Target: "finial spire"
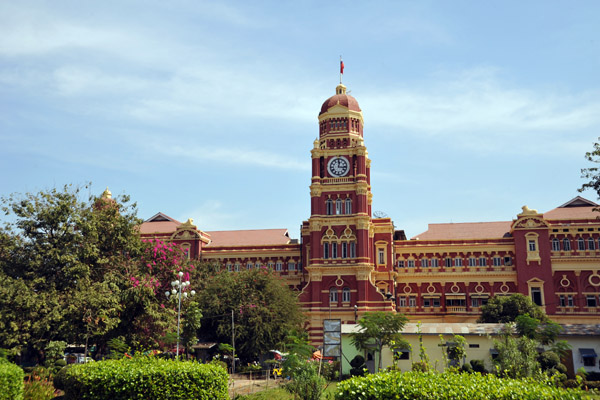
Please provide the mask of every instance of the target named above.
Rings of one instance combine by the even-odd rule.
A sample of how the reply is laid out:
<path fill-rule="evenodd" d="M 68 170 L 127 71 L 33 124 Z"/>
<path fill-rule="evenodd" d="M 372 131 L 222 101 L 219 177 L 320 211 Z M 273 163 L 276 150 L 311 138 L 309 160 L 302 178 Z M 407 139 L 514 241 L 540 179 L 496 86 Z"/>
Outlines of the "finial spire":
<path fill-rule="evenodd" d="M 342 80 L 344 68 L 344 65 L 341 54 L 340 56 L 340 84 L 342 84 Z"/>
<path fill-rule="evenodd" d="M 112 194 L 108 187 L 108 185 L 106 189 L 104 192 L 103 192 L 101 197 L 105 199 L 110 199 L 112 198 Z"/>

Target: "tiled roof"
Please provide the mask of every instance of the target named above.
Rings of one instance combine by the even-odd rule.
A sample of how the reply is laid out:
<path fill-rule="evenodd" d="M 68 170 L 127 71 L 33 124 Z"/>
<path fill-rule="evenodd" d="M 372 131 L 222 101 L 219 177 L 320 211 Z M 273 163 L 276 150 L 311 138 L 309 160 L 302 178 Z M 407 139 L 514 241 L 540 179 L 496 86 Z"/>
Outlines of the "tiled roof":
<path fill-rule="evenodd" d="M 453 334 L 462 335 L 493 335 L 498 334 L 504 325 L 499 323 L 488 323 L 484 324 L 472 323 L 421 323 L 421 334 L 426 335 Z M 417 334 L 417 323 L 407 323 L 401 332 L 404 334 Z M 347 333 L 356 332 L 360 329 L 358 324 L 342 324 L 342 333 Z"/>
<path fill-rule="evenodd" d="M 600 324 L 561 324 L 563 331 L 559 334 L 562 336 L 600 336 Z"/>
<path fill-rule="evenodd" d="M 426 335 L 452 334 L 463 335 L 497 335 L 505 324 L 497 323 L 421 323 L 421 334 Z M 600 324 L 560 324 L 563 329 L 559 336 L 600 336 Z M 417 323 L 407 323 L 401 332 L 404 334 L 417 334 Z M 359 324 L 342 324 L 342 333 L 358 332 L 359 328 Z"/>
<path fill-rule="evenodd" d="M 273 245 L 280 245 L 289 244 L 290 240 L 287 229 L 262 229 L 260 230 L 246 230 L 224 231 L 215 231 L 205 232 L 210 236 L 211 241 L 207 248 L 238 246 L 250 246 Z"/>
<path fill-rule="evenodd" d="M 549 211 L 544 214 L 544 218 L 548 220 L 565 220 L 594 219 L 598 219 L 600 216 L 600 212 L 596 211 L 592 211 L 597 207 L 589 206 L 591 207 L 560 207 Z"/>
<path fill-rule="evenodd" d="M 168 233 L 172 233 L 176 231 L 177 227 L 182 223 L 162 213 L 157 213 L 152 217 L 142 223 L 140 227 L 140 233 L 143 234 Z"/>
<path fill-rule="evenodd" d="M 494 239 L 508 236 L 511 227 L 512 221 L 500 221 L 498 222 L 486 222 L 464 223 L 449 223 L 429 224 L 427 231 L 413 237 L 412 239 L 425 240 L 447 240 L 470 239 Z"/>

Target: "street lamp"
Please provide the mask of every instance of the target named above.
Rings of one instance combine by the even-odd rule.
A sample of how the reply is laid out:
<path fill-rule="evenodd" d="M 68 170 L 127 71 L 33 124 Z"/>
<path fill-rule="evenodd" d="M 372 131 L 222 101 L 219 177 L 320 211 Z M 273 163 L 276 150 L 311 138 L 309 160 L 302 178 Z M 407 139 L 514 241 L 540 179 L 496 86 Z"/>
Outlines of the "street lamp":
<path fill-rule="evenodd" d="M 354 307 L 354 312 L 355 320 L 355 324 L 357 321 L 357 317 L 358 305 L 355 304 Z"/>
<path fill-rule="evenodd" d="M 166 291 L 165 294 L 168 299 L 170 295 L 177 296 L 178 302 L 178 308 L 177 331 L 177 345 L 176 356 L 178 359 L 179 352 L 180 330 L 181 300 L 182 296 L 187 299 L 188 293 L 183 291 L 190 285 L 190 282 L 181 280 L 184 274 L 181 270 L 178 274 L 179 279 L 171 282 L 172 290 L 170 291 Z M 190 293 L 193 297 L 196 292 L 192 289 Z"/>

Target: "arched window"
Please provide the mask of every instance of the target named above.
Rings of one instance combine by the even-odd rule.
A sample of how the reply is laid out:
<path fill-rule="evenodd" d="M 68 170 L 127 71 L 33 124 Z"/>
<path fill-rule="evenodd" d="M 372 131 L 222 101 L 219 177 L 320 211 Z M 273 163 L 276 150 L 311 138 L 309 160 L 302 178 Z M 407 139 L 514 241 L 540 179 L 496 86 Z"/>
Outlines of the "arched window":
<path fill-rule="evenodd" d="M 349 198 L 348 197 L 345 201 L 345 214 L 352 214 L 352 200 Z"/>
<path fill-rule="evenodd" d="M 326 204 L 326 215 L 332 215 L 333 213 L 333 203 L 331 199 L 327 199 Z"/>
<path fill-rule="evenodd" d="M 578 250 L 580 251 L 584 251 L 585 249 L 585 243 L 584 239 L 580 237 L 577 241 L 578 245 Z"/>
<path fill-rule="evenodd" d="M 335 259 L 338 257 L 338 248 L 337 243 L 331 243 L 331 256 L 334 260 Z"/>
<path fill-rule="evenodd" d="M 342 200 L 338 198 L 336 201 L 336 215 L 338 215 L 342 214 Z"/>
<path fill-rule="evenodd" d="M 281 271 L 282 269 L 282 262 L 280 261 L 278 261 L 275 266 L 275 270 L 277 271 Z"/>
<path fill-rule="evenodd" d="M 247 262 L 247 269 L 249 270 L 253 268 L 253 263 L 249 262 L 248 264 Z"/>
<path fill-rule="evenodd" d="M 564 238 L 563 241 L 563 250 L 566 251 L 571 251 L 571 246 L 570 242 L 568 238 Z"/>
<path fill-rule="evenodd" d="M 324 259 L 328 259 L 329 257 L 329 243 L 324 243 L 323 246 L 323 257 Z"/>
<path fill-rule="evenodd" d="M 230 273 L 232 271 L 232 267 L 231 263 L 227 263 L 227 269 Z"/>
<path fill-rule="evenodd" d="M 331 289 L 330 287 L 329 293 L 330 303 L 337 303 L 338 301 L 338 292 L 337 288 L 333 287 Z"/>
<path fill-rule="evenodd" d="M 552 241 L 552 251 L 560 251 L 560 243 L 558 239 L 557 238 L 553 238 Z"/>
<path fill-rule="evenodd" d="M 345 259 L 346 258 L 348 257 L 348 246 L 347 242 L 343 242 L 342 244 L 341 242 L 341 258 Z"/>
<path fill-rule="evenodd" d="M 350 302 L 351 300 L 351 293 L 350 288 L 346 287 L 342 289 L 342 301 L 345 302 Z"/>
<path fill-rule="evenodd" d="M 594 239 L 590 237 L 589 239 L 588 237 L 588 250 L 592 250 L 591 251 L 595 250 L 595 243 Z"/>
<path fill-rule="evenodd" d="M 356 243 L 354 242 L 350 242 L 350 258 L 356 258 Z"/>
<path fill-rule="evenodd" d="M 240 264 L 238 263 L 236 263 L 234 267 L 235 272 L 239 272 L 240 270 Z"/>

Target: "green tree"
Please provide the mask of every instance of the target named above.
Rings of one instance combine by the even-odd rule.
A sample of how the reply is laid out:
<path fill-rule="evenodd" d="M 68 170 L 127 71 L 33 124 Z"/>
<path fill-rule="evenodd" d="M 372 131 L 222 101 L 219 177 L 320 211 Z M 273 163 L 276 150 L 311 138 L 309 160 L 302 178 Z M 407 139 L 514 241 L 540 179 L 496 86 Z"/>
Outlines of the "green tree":
<path fill-rule="evenodd" d="M 403 340 L 400 333 L 408 319 L 402 314 L 391 312 L 367 312 L 359 319 L 358 324 L 360 327 L 358 332 L 352 332 L 350 335 L 351 343 L 359 350 L 365 350 L 373 348 L 379 355 L 378 371 L 382 368 L 382 350 L 384 346 L 390 346 L 395 342 L 399 342 Z"/>
<path fill-rule="evenodd" d="M 581 192 L 590 189 L 594 190 L 600 198 L 600 171 L 598 167 L 589 167 L 581 169 L 581 177 L 590 181 L 583 184 L 579 190 Z M 586 152 L 585 156 L 586 160 L 592 163 L 596 164 L 600 163 L 600 142 L 595 142 L 593 146 L 593 150 L 590 152 Z"/>
<path fill-rule="evenodd" d="M 513 333 L 514 329 L 514 324 L 507 324 L 501 332 L 501 340 L 494 340 L 495 347 L 498 352 L 498 356 L 494 361 L 499 376 L 518 379 L 537 376 L 541 371 L 539 363 L 537 360 L 539 354 L 537 349 L 538 347 L 538 342 L 525 336 L 515 337 Z"/>
<path fill-rule="evenodd" d="M 262 268 L 236 272 L 220 271 L 204 275 L 205 279 L 197 292 L 196 300 L 203 311 L 204 318 L 200 332 L 201 339 L 225 343 L 231 343 L 232 324 L 231 317 L 233 309 L 235 329 L 236 352 L 242 361 L 254 361 L 259 355 L 268 351 L 284 341 L 290 332 L 300 328 L 304 318 L 299 306 L 297 296 L 283 280 L 267 269 Z M 211 268 L 205 265 L 199 267 L 199 274 L 205 268 Z"/>
<path fill-rule="evenodd" d="M 481 315 L 477 321 L 481 323 L 505 323 L 514 322 L 519 315 L 527 314 L 532 318 L 534 318 L 542 322 L 546 322 L 548 318 L 540 307 L 533 303 L 530 298 L 521 294 L 513 294 L 509 296 L 495 296 L 490 299 L 488 303 L 481 308 Z"/>
<path fill-rule="evenodd" d="M 43 361 L 45 346 L 52 340 L 64 340 L 80 343 L 90 339 L 102 345 L 111 338 L 122 336 L 132 342 L 156 342 L 155 338 L 165 331 L 154 328 L 168 326 L 174 315 L 171 310 L 160 307 L 160 301 L 154 289 L 137 287 L 132 277 L 145 276 L 141 257 L 148 244 L 142 242 L 137 228 L 141 222 L 136 216 L 136 207 L 127 196 L 113 197 L 107 189 L 101 197 L 92 196 L 82 201 L 82 188 L 67 185 L 60 189 L 54 188 L 37 193 L 15 194 L 1 198 L 1 208 L 8 220 L 0 230 L 0 279 L 3 283 L 0 288 L 0 346 L 8 349 L 14 354 L 30 351 L 38 354 L 39 362 Z"/>

